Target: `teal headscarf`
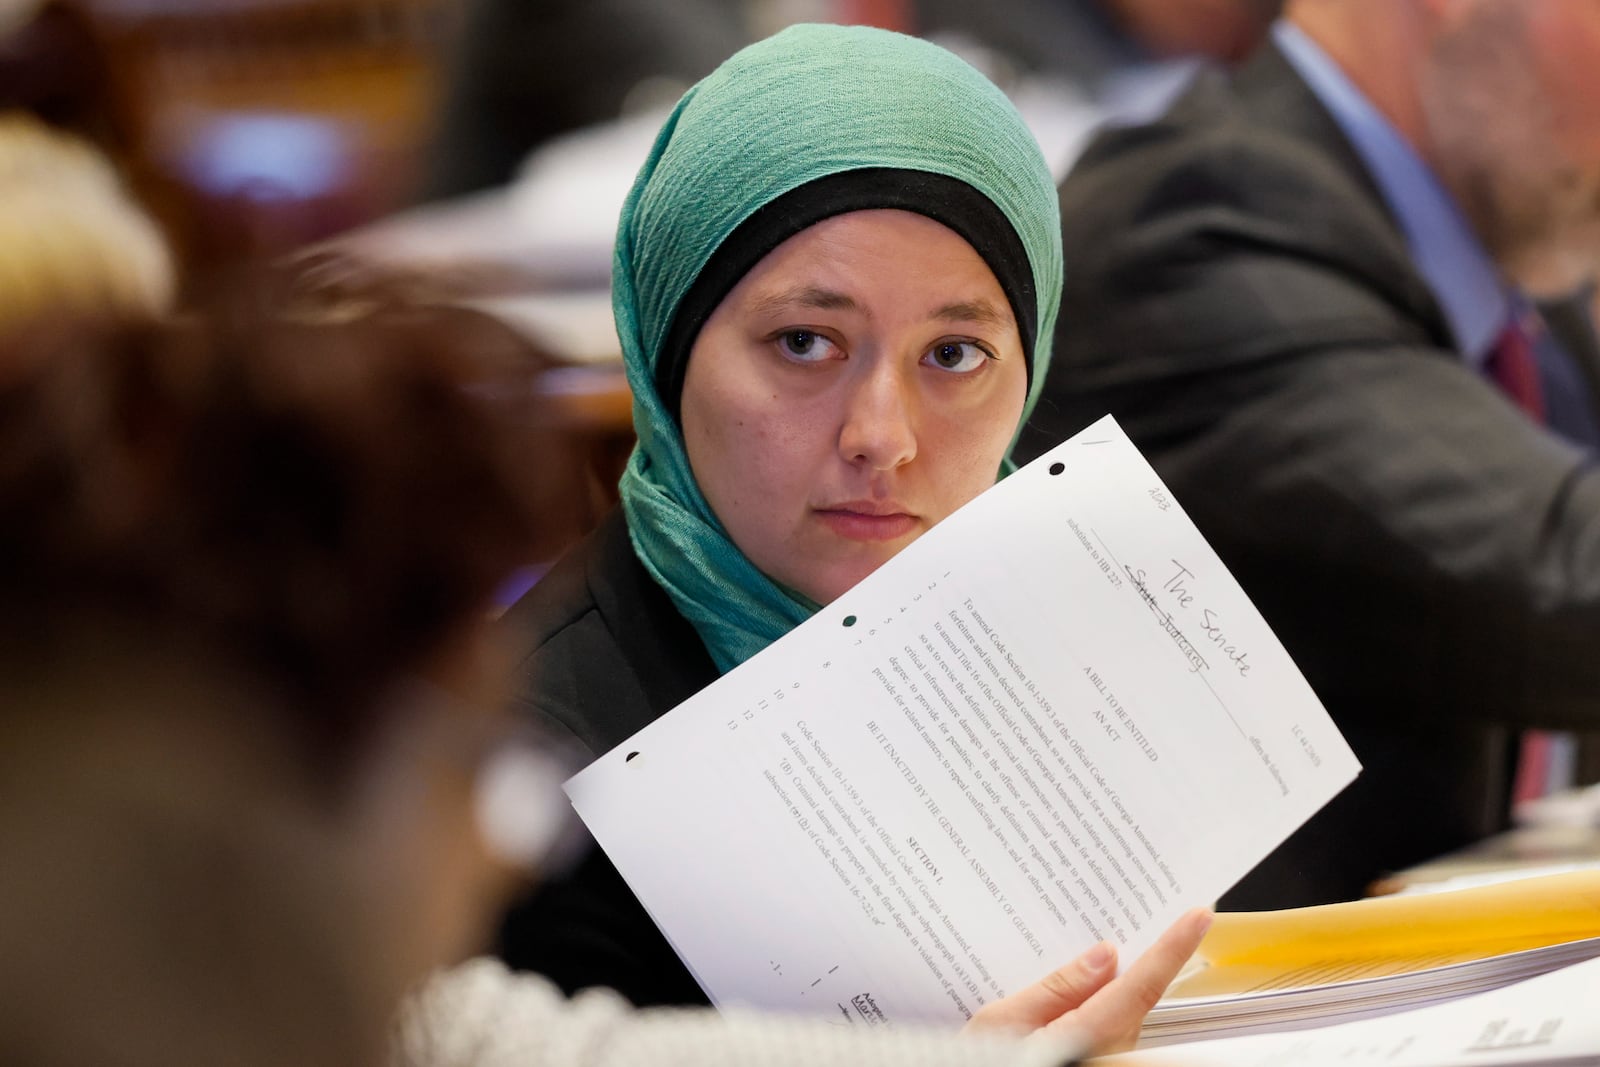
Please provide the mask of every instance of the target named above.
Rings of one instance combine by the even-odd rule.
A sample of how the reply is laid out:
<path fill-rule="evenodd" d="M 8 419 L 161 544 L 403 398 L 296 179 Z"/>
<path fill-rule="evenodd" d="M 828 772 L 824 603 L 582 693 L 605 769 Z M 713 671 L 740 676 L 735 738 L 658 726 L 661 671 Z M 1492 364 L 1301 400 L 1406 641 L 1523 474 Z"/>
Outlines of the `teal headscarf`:
<path fill-rule="evenodd" d="M 810 616 L 818 606 L 769 580 L 733 545 L 694 481 L 675 413 L 677 397 L 662 397 L 657 385 L 658 362 L 680 304 L 722 242 L 762 206 L 808 183 L 849 171 L 884 168 L 940 175 L 964 183 L 988 199 L 1009 222 L 1026 253 L 1038 306 L 1028 389 L 1022 420 L 1032 410 L 1045 374 L 1063 277 L 1056 189 L 1035 140 L 1007 98 L 981 74 L 948 51 L 918 39 L 865 27 L 806 25 L 791 28 L 739 52 L 685 95 L 668 118 L 623 206 L 613 264 L 613 304 L 630 386 L 638 441 L 619 486 L 637 557 L 699 634 L 720 670 L 730 670 Z"/>

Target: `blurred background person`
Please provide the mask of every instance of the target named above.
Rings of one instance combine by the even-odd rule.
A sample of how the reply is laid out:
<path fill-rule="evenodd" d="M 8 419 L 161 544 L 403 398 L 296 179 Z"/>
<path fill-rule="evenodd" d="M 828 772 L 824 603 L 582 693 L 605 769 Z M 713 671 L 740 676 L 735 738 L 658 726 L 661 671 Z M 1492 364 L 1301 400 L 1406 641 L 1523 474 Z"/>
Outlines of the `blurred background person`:
<path fill-rule="evenodd" d="M 1585 0 L 1292 0 L 1269 44 L 1232 78 L 1203 77 L 1165 118 L 1138 130 L 1106 132 L 1062 187 L 1064 243 L 1072 251 L 1052 374 L 1020 454 L 1032 457 L 1110 410 L 1140 445 L 1252 597 L 1327 706 L 1365 767 L 1360 777 L 1224 899 L 1224 906 L 1261 909 L 1360 897 L 1376 877 L 1460 847 L 1507 826 L 1520 726 L 1600 727 L 1600 480 L 1593 451 L 1600 372 L 1592 329 L 1581 309 L 1541 324 L 1531 301 L 1582 286 L 1600 260 L 1600 6 Z"/>
<path fill-rule="evenodd" d="M 1283 0 L 1101 0 L 1105 9 L 1128 36 L 1140 42 L 1149 53 L 1160 56 L 1199 55 L 1230 63 L 1245 60 L 1262 41 L 1271 24 L 1283 7 Z"/>
<path fill-rule="evenodd" d="M 696 0 L 666 5 L 640 0 L 472 0 L 458 44 L 448 62 L 443 107 L 423 195 L 431 199 L 455 196 L 507 183 L 530 152 L 558 134 L 616 119 L 623 114 L 664 107 L 739 48 L 794 21 L 867 21 L 937 39 L 965 54 L 1007 89 L 1042 78 L 1058 96 L 1047 103 L 1045 85 L 1028 89 L 1043 123 L 1065 110 L 1072 130 L 1061 135 L 1076 145 L 1084 124 L 1107 113 L 1142 112 L 1163 103 L 1187 69 L 1154 71 L 1153 60 L 1196 55 L 1228 61 L 1246 55 L 1263 33 L 1282 0 L 998 0 L 980 5 L 958 0 L 913 0 L 878 5 L 817 0 Z"/>
<path fill-rule="evenodd" d="M 1263 38 L 1283 0 L 1007 0 L 982 6 L 955 0 L 914 0 L 912 6 L 914 31 L 950 46 L 976 63 L 1005 89 L 1025 114 L 1057 178 L 1063 177 L 1096 128 L 1102 125 L 1136 123 L 1158 115 L 1203 64 L 1230 64 L 1246 57 Z"/>

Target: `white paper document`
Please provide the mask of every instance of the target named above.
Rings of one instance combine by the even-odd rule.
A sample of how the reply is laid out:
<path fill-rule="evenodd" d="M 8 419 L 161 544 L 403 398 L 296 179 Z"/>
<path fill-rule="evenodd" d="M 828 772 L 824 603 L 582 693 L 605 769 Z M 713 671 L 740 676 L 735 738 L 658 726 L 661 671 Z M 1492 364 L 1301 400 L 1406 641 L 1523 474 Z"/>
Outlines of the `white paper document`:
<path fill-rule="evenodd" d="M 1256 610 L 1119 427 L 1108 417 L 1008 478 L 943 522 L 807 623 L 591 765 L 566 786 L 578 812 L 714 1002 L 814 1013 L 855 1021 L 963 1020 L 984 1003 L 1025 986 L 1105 937 L 1130 961 L 1187 907 L 1211 902 L 1353 778 L 1359 766 L 1318 701 Z"/>
<path fill-rule="evenodd" d="M 1512 1064 L 1592 1064 L 1600 1062 L 1600 1014 L 1593 1009 L 1600 986 L 1600 960 L 1592 960 L 1491 992 L 1384 1017 L 1289 1033 L 1275 1033 L 1174 1045 L 1092 1061 L 1110 1067 L 1426 1067 L 1493 1067 Z"/>

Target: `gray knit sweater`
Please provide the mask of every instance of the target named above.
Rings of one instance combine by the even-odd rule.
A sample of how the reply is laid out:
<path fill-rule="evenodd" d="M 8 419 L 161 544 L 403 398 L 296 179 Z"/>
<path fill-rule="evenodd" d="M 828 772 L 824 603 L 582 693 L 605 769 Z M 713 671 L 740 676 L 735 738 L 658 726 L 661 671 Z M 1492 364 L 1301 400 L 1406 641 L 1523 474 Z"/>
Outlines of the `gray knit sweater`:
<path fill-rule="evenodd" d="M 541 977 L 508 972 L 498 961 L 481 958 L 436 976 L 408 1002 L 399 1024 L 395 1067 L 744 1067 L 897 1067 L 1058 1067 L 1073 1061 L 1070 1047 L 1048 1036 L 955 1035 L 947 1031 L 903 1027 L 870 1029 L 809 1018 L 683 1008 L 636 1010 L 610 991 L 591 990 L 569 1000 Z"/>

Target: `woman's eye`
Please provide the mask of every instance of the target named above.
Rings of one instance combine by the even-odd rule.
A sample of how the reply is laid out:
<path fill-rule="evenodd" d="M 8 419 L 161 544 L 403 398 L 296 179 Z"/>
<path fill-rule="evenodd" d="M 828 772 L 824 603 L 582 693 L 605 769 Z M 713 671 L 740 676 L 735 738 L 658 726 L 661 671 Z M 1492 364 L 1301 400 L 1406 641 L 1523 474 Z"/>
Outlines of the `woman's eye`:
<path fill-rule="evenodd" d="M 941 342 L 930 349 L 923 361 L 942 370 L 959 373 L 973 372 L 983 366 L 985 361 L 991 357 L 989 353 L 977 343 L 969 341 L 949 341 Z"/>
<path fill-rule="evenodd" d="M 837 347 L 829 340 L 820 334 L 810 330 L 794 329 L 779 334 L 776 340 L 780 351 L 788 358 L 797 362 L 817 362 L 830 358 Z"/>

